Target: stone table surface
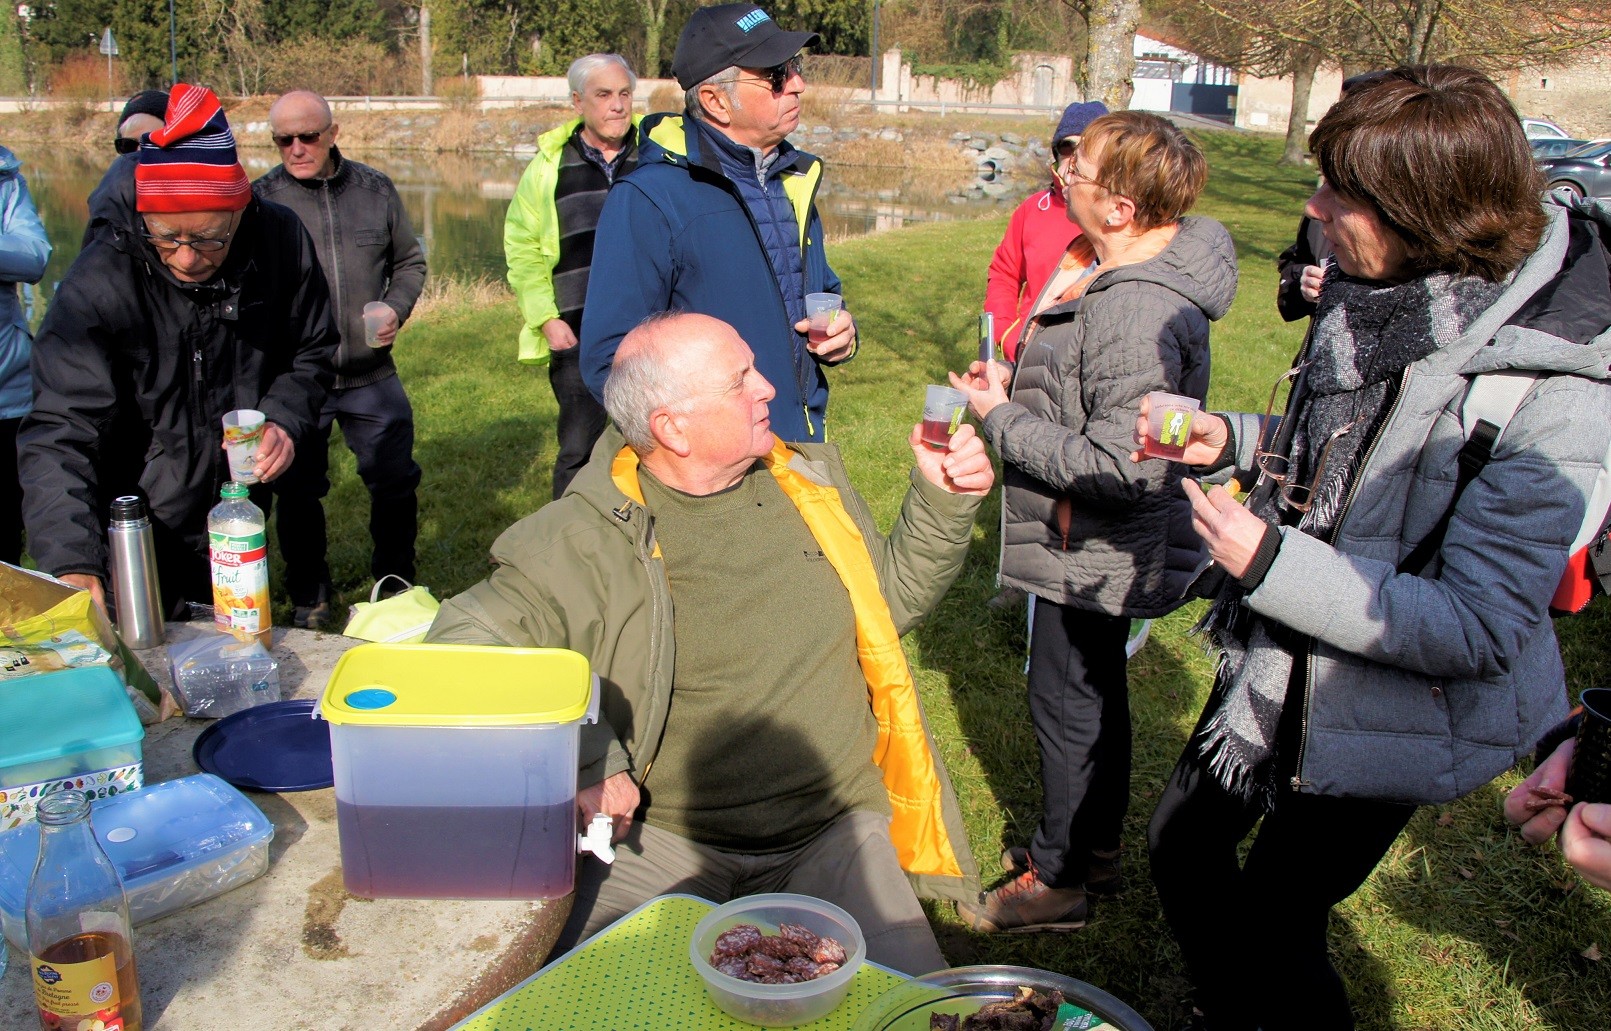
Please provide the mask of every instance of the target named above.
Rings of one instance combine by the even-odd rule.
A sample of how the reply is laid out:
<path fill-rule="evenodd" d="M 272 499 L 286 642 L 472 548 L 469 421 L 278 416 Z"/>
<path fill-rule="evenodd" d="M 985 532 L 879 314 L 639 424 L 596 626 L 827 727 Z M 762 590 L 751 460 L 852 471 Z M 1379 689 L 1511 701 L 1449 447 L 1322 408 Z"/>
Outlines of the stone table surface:
<path fill-rule="evenodd" d="M 235 1027 L 262 1031 L 412 1029 L 431 1031 L 448 1027 L 539 969 L 569 909 L 569 897 L 551 902 L 363 899 L 343 889 L 333 789 L 276 794 L 245 792 L 275 825 L 268 872 L 256 880 L 201 904 L 133 928 L 146 1031 L 202 1031 Z M 337 659 L 361 640 L 311 631 L 276 629 L 274 648 L 284 698 L 318 698 Z M 175 717 L 148 727 L 143 749 L 146 784 L 200 772 L 191 755 L 194 739 L 213 721 Z M 25 957 L 12 948 L 9 968 L 0 980 L 0 1029 L 39 1027 Z M 146 666 L 160 682 L 169 676 L 160 649 L 141 654 Z M 168 644 L 188 640 L 207 630 L 190 624 L 170 624 Z"/>

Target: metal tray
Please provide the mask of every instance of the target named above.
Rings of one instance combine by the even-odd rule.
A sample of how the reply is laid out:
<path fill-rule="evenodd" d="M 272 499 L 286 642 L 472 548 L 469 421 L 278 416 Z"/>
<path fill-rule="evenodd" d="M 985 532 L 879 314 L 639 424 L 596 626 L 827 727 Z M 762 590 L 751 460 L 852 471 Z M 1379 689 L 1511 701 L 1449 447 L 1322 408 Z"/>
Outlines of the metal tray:
<path fill-rule="evenodd" d="M 964 1016 L 975 1013 L 989 1003 L 1012 1000 L 1020 986 L 1042 991 L 1060 990 L 1067 1001 L 1089 1010 L 1102 1021 L 1090 1026 L 1115 1031 L 1152 1031 L 1151 1026 L 1133 1009 L 1111 995 L 1084 982 L 1060 974 L 1032 968 L 1004 965 L 981 965 L 943 970 L 915 978 L 886 992 L 862 1013 L 851 1031 L 928 1031 L 930 1014 L 936 1011 Z"/>

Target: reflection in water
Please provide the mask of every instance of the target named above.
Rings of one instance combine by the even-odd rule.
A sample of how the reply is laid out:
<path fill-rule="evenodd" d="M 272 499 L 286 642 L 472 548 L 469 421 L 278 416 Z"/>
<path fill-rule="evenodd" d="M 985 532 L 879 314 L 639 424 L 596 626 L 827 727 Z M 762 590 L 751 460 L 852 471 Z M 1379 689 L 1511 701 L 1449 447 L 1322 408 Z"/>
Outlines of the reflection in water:
<path fill-rule="evenodd" d="M 502 234 L 505 209 L 530 158 L 496 154 L 459 155 L 385 151 L 370 153 L 355 151 L 351 155 L 386 172 L 395 181 L 416 231 L 423 240 L 432 274 L 471 278 L 503 278 Z M 906 168 L 839 166 L 831 162 L 817 198 L 830 240 L 896 228 L 909 222 L 973 218 L 1009 212 L 1017 200 L 1040 183 L 1018 182 L 994 199 L 969 190 L 971 177 Z M 87 198 L 113 155 L 78 150 L 29 152 L 25 147 L 18 156 L 55 250 L 38 294 L 46 303 L 77 254 L 87 216 Z M 256 178 L 271 169 L 278 156 L 270 149 L 243 147 L 241 154 L 249 176 Z"/>

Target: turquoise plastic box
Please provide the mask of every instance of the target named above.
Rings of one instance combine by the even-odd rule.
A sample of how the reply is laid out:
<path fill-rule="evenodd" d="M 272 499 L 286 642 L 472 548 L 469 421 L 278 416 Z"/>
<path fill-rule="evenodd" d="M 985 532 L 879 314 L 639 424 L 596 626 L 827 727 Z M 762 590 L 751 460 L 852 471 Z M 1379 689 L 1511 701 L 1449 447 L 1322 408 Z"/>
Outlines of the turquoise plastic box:
<path fill-rule="evenodd" d="M 47 792 L 69 787 L 82 790 L 93 799 L 104 798 L 140 788 L 143 783 L 142 744 L 145 732 L 117 674 L 107 666 L 97 665 L 5 680 L 0 686 L 0 832 L 34 821 L 37 800 Z"/>

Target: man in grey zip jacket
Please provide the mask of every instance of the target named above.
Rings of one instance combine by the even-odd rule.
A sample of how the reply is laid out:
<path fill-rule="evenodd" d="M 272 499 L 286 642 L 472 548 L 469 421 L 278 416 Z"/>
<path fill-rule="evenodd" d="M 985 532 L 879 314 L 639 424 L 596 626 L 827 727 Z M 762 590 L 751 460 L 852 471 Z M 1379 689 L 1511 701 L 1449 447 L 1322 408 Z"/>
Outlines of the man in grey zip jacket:
<path fill-rule="evenodd" d="M 321 411 L 316 432 L 299 451 L 297 461 L 278 485 L 278 538 L 286 563 L 286 587 L 294 606 L 295 626 L 320 628 L 333 620 L 323 498 L 328 492 L 328 442 L 331 425 L 338 421 L 370 496 L 371 574 L 377 582 L 390 575 L 414 580 L 420 469 L 413 459 L 414 424 L 411 405 L 398 377 L 391 347 L 424 287 L 427 263 L 393 183 L 382 172 L 343 157 L 334 143 L 339 129 L 324 98 L 305 90 L 284 94 L 270 109 L 270 126 L 283 163 L 253 183 L 255 194 L 293 209 L 310 232 L 328 283 L 333 315 L 342 335 L 335 362 L 336 380 Z M 384 586 L 387 591 L 402 587 L 394 581 Z M 366 332 L 366 318 L 377 323 Z"/>

